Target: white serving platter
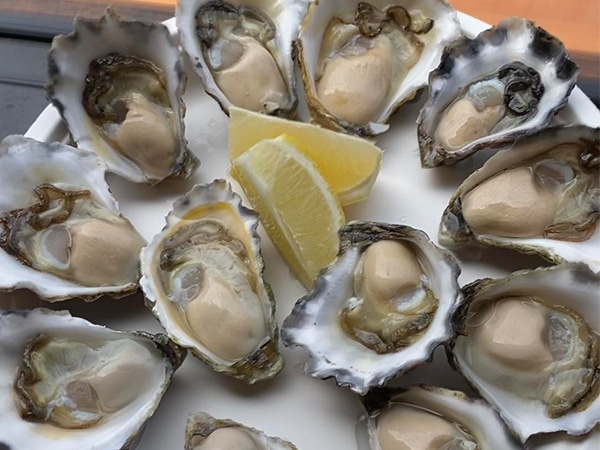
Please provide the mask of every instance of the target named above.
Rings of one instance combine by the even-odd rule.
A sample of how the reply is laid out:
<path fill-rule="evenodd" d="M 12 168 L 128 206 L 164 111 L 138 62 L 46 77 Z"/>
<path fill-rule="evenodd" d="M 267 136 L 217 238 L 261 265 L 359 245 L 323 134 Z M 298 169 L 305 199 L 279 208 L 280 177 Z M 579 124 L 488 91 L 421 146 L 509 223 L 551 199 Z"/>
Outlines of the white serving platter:
<path fill-rule="evenodd" d="M 336 387 L 334 380 L 317 380 L 302 375 L 301 364 L 307 357 L 302 350 L 281 348 L 287 365 L 274 380 L 249 386 L 213 371 L 191 355 L 178 372 L 154 416 L 149 422 L 139 446 L 140 450 L 174 450 L 183 448 L 185 423 L 190 412 L 204 411 L 218 418 L 229 418 L 292 442 L 301 450 L 356 450 L 355 427 L 362 410 L 358 398 L 348 389 Z M 345 209 L 347 220 L 360 219 L 406 224 L 423 230 L 435 240 L 441 215 L 452 193 L 464 178 L 478 166 L 475 160 L 468 160 L 457 166 L 423 170 L 420 165 L 415 123 L 422 101 L 402 107 L 392 119 L 390 130 L 379 139 L 378 145 L 385 150 L 382 169 L 368 200 Z M 135 185 L 111 175 L 107 179 L 122 210 L 147 240 L 162 229 L 173 201 L 197 183 L 209 182 L 216 178 L 228 178 L 227 118 L 215 102 L 204 93 L 198 78 L 188 66 L 189 79 L 185 99 L 188 109 L 186 117 L 186 135 L 191 148 L 202 161 L 202 166 L 190 182 L 171 182 L 152 187 Z M 28 291 L 17 291 L 9 294 L 0 294 L 0 309 L 20 309 L 38 306 L 70 310 L 72 314 L 120 330 L 162 331 L 158 323 L 144 306 L 141 293 L 117 301 L 107 297 L 86 305 L 81 299 L 52 304 L 40 301 Z M 540 259 L 506 251 L 484 249 L 458 254 L 462 266 L 461 285 L 479 278 L 504 276 L 512 271 L 546 264 Z M 306 292 L 289 271 L 264 231 L 259 228 L 262 238 L 267 280 L 273 288 L 277 301 L 277 318 L 279 325 L 290 312 L 295 301 Z M 398 384 L 427 383 L 470 391 L 461 377 L 448 366 L 443 349 L 438 348 L 432 362 L 398 379 Z M 575 88 L 568 104 L 556 120 L 560 122 L 578 122 L 593 126 L 600 126 L 600 112 L 579 89 Z M 49 105 L 27 131 L 27 136 L 45 141 L 66 140 L 67 132 L 56 110 Z M 552 449 L 600 449 L 600 431 L 584 439 L 564 440 L 563 436 L 535 440 L 535 448 Z M 489 25 L 461 13 L 460 20 L 466 35 L 475 35 Z M 174 19 L 165 22 L 175 34 Z M 233 182 L 234 190 L 241 193 L 239 186 Z M 600 239 L 598 231 L 593 239 Z"/>

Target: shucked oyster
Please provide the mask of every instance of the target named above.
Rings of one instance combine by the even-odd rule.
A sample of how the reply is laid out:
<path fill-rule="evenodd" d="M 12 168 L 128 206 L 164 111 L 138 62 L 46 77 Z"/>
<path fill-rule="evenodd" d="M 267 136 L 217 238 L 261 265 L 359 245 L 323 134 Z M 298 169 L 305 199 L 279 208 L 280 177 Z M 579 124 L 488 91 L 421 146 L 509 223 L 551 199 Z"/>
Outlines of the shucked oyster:
<path fill-rule="evenodd" d="M 285 344 L 306 347 L 312 358 L 305 366 L 306 374 L 319 378 L 335 377 L 339 385 L 349 386 L 353 391 L 363 394 L 371 387 L 383 385 L 387 380 L 408 370 L 430 358 L 434 349 L 452 337 L 453 331 L 450 318 L 462 300 L 457 281 L 460 271 L 457 263 L 451 255 L 434 245 L 423 232 L 405 226 L 366 222 L 351 222 L 340 230 L 340 251 L 336 260 L 319 274 L 313 290 L 298 301 L 282 326 L 282 339 Z"/>
<path fill-rule="evenodd" d="M 147 299 L 147 304 L 171 338 L 215 369 L 250 383 L 275 376 L 282 369 L 283 361 L 278 351 L 277 325 L 274 316 L 275 303 L 270 288 L 262 278 L 263 262 L 260 250 L 260 238 L 256 231 L 258 219 L 254 211 L 242 207 L 240 197 L 233 193 L 226 180 L 217 180 L 207 185 L 197 185 L 184 196 L 175 202 L 172 212 L 167 216 L 167 225 L 142 251 L 142 279 L 140 283 Z"/>
<path fill-rule="evenodd" d="M 117 332 L 72 316 L 68 313 L 39 309 L 26 312 L 4 312 L 0 316 L 0 447 L 15 450 L 37 449 L 54 450 L 77 450 L 82 449 L 125 450 L 134 448 L 145 423 L 155 411 L 170 382 L 172 375 L 185 359 L 186 351 L 175 345 L 163 335 L 152 335 L 141 332 Z"/>
<path fill-rule="evenodd" d="M 565 264 L 560 266 L 517 272 L 505 278 L 477 280 L 464 288 L 466 305 L 460 316 L 462 332 L 450 346 L 450 360 L 462 374 L 500 413 L 502 417 L 524 442 L 532 434 L 562 431 L 578 435 L 590 431 L 600 420 L 600 334 L 600 306 L 597 299 L 600 288 L 600 278 L 583 265 Z"/>
<path fill-rule="evenodd" d="M 57 107 L 78 147 L 96 152 L 108 164 L 109 170 L 134 182 L 156 183 L 166 178 L 175 177 L 189 178 L 200 163 L 187 147 L 183 118 L 186 110 L 182 100 L 186 79 L 180 54 L 177 46 L 164 25 L 122 21 L 110 7 L 105 16 L 97 20 L 77 18 L 74 23 L 74 33 L 55 37 L 49 55 L 49 83 L 47 89 L 52 103 Z"/>
<path fill-rule="evenodd" d="M 290 118 L 295 114 L 297 99 L 295 88 L 294 63 L 292 57 L 292 44 L 299 32 L 301 23 L 306 13 L 307 0 L 227 0 L 179 0 L 176 11 L 177 27 L 182 35 L 182 45 L 189 57 L 195 70 L 201 78 L 208 94 L 215 99 L 226 113 L 231 105 L 258 112 Z"/>
<path fill-rule="evenodd" d="M 366 413 L 358 427 L 358 450 L 436 449 L 455 450 L 516 450 L 524 448 L 513 437 L 493 409 L 485 401 L 470 399 L 462 392 L 424 385 L 406 388 L 371 390 L 362 400 Z"/>
<path fill-rule="evenodd" d="M 249 427 L 228 419 L 217 419 L 205 413 L 196 413 L 189 416 L 186 428 L 186 435 L 185 450 L 212 450 L 216 449 L 227 450 L 297 450 L 296 446 L 288 442 L 278 438 L 265 435 L 262 431 Z"/>
<path fill-rule="evenodd" d="M 0 275 L 0 289 L 28 288 L 49 301 L 81 296 L 90 301 L 101 295 L 123 296 L 136 290 L 139 277 L 139 252 L 145 242 L 129 221 L 121 215 L 104 179 L 106 166 L 95 154 L 59 144 L 46 144 L 19 136 L 9 136 L 0 143 Z"/>
<path fill-rule="evenodd" d="M 502 151 L 490 158 L 482 168 L 475 172 L 464 181 L 453 196 L 442 217 L 439 240 L 445 245 L 454 245 L 473 242 L 481 244 L 508 248 L 523 252 L 537 254 L 554 262 L 573 261 L 586 263 L 596 272 L 600 272 L 600 231 L 597 226 L 600 209 L 600 130 L 580 125 L 550 128 L 519 140 L 509 149 Z"/>
<path fill-rule="evenodd" d="M 516 137 L 532 133 L 545 127 L 556 113 L 566 104 L 580 69 L 568 56 L 563 45 L 560 41 L 526 19 L 518 18 L 508 18 L 473 39 L 463 38 L 452 43 L 445 49 L 439 67 L 429 75 L 428 100 L 422 109 L 417 122 L 422 166 L 427 167 L 456 163 L 477 151 L 513 141 Z"/>
<path fill-rule="evenodd" d="M 428 73 L 438 64 L 444 43 L 460 36 L 460 28 L 456 13 L 444 0 L 374 0 L 367 2 L 352 0 L 315 1 L 311 6 L 298 41 L 298 55 L 307 102 L 312 118 L 322 126 L 359 135 L 370 135 L 382 133 L 388 128 L 387 121 L 393 112 L 402 104 L 414 98 L 418 90 L 426 86 Z"/>

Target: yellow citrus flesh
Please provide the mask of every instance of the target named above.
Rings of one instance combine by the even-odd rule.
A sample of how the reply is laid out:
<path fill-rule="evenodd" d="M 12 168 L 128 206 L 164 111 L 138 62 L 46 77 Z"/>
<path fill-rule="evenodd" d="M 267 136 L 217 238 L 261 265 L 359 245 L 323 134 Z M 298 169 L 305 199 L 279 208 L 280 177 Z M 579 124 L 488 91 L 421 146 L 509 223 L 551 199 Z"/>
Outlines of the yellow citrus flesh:
<path fill-rule="evenodd" d="M 301 153 L 283 136 L 278 138 L 262 140 L 232 161 L 231 175 L 239 182 L 253 207 L 259 214 L 261 222 L 277 248 L 299 279 L 307 288 L 311 287 L 318 272 L 335 259 L 339 246 L 338 230 L 345 224 L 344 214 L 337 198 L 312 162 Z"/>
<path fill-rule="evenodd" d="M 297 149 L 312 161 L 338 198 L 343 207 L 366 199 L 379 173 L 382 155 L 382 150 L 366 140 L 324 129 L 315 125 L 291 121 L 232 107 L 229 111 L 230 115 L 229 126 L 229 152 L 232 160 L 238 157 L 263 139 L 272 139 L 284 134 L 293 142 Z"/>

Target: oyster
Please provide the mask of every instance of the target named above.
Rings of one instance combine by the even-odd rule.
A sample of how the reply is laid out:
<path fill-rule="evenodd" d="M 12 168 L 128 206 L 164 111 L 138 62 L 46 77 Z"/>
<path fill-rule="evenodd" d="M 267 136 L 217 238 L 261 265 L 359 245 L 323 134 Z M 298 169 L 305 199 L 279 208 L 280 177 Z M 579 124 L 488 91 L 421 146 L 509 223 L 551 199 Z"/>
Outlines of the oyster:
<path fill-rule="evenodd" d="M 437 346 L 449 340 L 455 334 L 450 317 L 463 301 L 457 280 L 460 271 L 458 264 L 451 255 L 433 244 L 424 233 L 406 226 L 367 222 L 351 222 L 340 230 L 340 249 L 337 259 L 320 273 L 311 292 L 297 301 L 291 314 L 285 319 L 281 332 L 283 342 L 288 346 L 303 346 L 313 358 L 305 364 L 305 374 L 319 378 L 335 377 L 339 385 L 349 386 L 355 392 L 365 394 L 371 387 L 383 385 L 386 381 L 428 360 Z"/>
<path fill-rule="evenodd" d="M 516 272 L 503 279 L 486 279 L 475 281 L 464 288 L 466 305 L 459 317 L 462 331 L 449 347 L 449 359 L 473 387 L 500 412 L 502 417 L 523 442 L 533 434 L 563 431 L 577 435 L 589 432 L 600 420 L 600 334 L 600 307 L 598 301 L 600 278 L 583 265 L 565 264 L 559 266 Z"/>
<path fill-rule="evenodd" d="M 57 143 L 47 144 L 19 136 L 9 136 L 0 143 L 0 266 L 0 290 L 31 289 L 44 299 L 53 301 L 80 296 L 89 301 L 103 295 L 123 296 L 136 291 L 139 277 L 139 253 L 145 242 L 129 221 L 121 215 L 104 179 L 106 166 L 95 154 Z"/>
<path fill-rule="evenodd" d="M 600 233 L 597 224 L 600 208 L 600 129 L 578 125 L 572 126 L 548 128 L 534 135 L 524 137 L 513 144 L 511 148 L 500 152 L 488 160 L 484 166 L 466 179 L 452 197 L 442 217 L 438 241 L 447 246 L 470 243 L 508 248 L 522 252 L 537 254 L 555 263 L 566 261 L 585 262 L 596 272 L 600 272 Z"/>
<path fill-rule="evenodd" d="M 563 43 L 527 19 L 514 17 L 502 20 L 497 26 L 482 32 L 475 39 L 463 38 L 452 43 L 445 49 L 439 67 L 430 73 L 428 98 L 417 120 L 418 136 L 422 166 L 426 167 L 453 164 L 480 150 L 512 142 L 516 137 L 531 134 L 546 127 L 554 115 L 565 105 L 577 79 L 580 68 L 567 56 Z"/>
<path fill-rule="evenodd" d="M 176 23 L 182 37 L 182 45 L 189 56 L 195 71 L 201 78 L 207 93 L 217 101 L 226 114 L 231 105 L 267 114 L 291 118 L 295 113 L 297 103 L 292 46 L 299 32 L 301 23 L 306 13 L 308 0 L 227 0 L 178 0 L 176 12 Z"/>
<path fill-rule="evenodd" d="M 141 332 L 119 332 L 73 317 L 66 311 L 58 312 L 42 309 L 29 311 L 10 311 L 0 313 L 0 445 L 15 450 L 33 449 L 60 450 L 101 448 L 107 450 L 133 449 L 146 421 L 152 416 L 167 388 L 174 373 L 186 357 L 186 351 L 169 341 L 165 335 L 152 335 Z"/>
<path fill-rule="evenodd" d="M 388 450 L 422 448 L 432 449 L 515 450 L 524 448 L 514 438 L 495 412 L 486 402 L 469 398 L 464 393 L 433 386 L 421 385 L 407 388 L 381 389 L 370 391 L 362 400 L 366 413 L 362 418 L 358 432 L 359 450 Z"/>
<path fill-rule="evenodd" d="M 374 0 L 367 2 L 352 0 L 315 1 L 310 7 L 298 41 L 298 55 L 307 103 L 312 118 L 322 126 L 363 136 L 378 134 L 388 129 L 387 120 L 400 105 L 414 98 L 417 92 L 427 84 L 427 74 L 439 63 L 444 43 L 459 37 L 461 33 L 456 12 L 445 0 Z"/>
<path fill-rule="evenodd" d="M 234 421 L 226 419 L 216 419 L 208 414 L 203 412 L 189 415 L 186 430 L 185 450 L 208 450 L 217 449 L 256 450 L 297 450 L 297 447 L 289 442 L 282 440 L 278 438 L 265 435 L 262 431 L 252 428 L 246 426 Z"/>
<path fill-rule="evenodd" d="M 166 178 L 177 177 L 189 178 L 200 163 L 188 148 L 184 133 L 185 106 L 182 99 L 186 81 L 182 60 L 177 45 L 164 25 L 121 21 L 112 8 L 108 8 L 104 17 L 97 20 L 75 18 L 73 34 L 55 36 L 49 54 L 49 82 L 47 87 L 49 98 L 62 115 L 77 146 L 95 152 L 107 163 L 109 170 L 134 182 L 156 183 Z"/>
<path fill-rule="evenodd" d="M 263 262 L 260 250 L 260 238 L 256 231 L 258 220 L 256 213 L 242 206 L 240 197 L 233 193 L 226 180 L 216 180 L 209 185 L 197 185 L 184 196 L 175 202 L 172 212 L 167 216 L 167 225 L 142 251 L 142 278 L 140 283 L 146 297 L 147 304 L 172 339 L 216 370 L 251 383 L 275 376 L 282 369 L 283 361 L 278 349 L 278 338 L 274 300 L 270 288 L 262 278 Z"/>

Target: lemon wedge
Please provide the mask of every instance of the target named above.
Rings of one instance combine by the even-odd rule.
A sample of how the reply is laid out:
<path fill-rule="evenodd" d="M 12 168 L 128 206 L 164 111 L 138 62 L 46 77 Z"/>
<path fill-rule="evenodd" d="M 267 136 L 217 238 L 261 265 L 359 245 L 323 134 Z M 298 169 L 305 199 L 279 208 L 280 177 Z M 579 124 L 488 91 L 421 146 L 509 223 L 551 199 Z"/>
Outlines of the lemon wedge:
<path fill-rule="evenodd" d="M 379 172 L 383 152 L 378 147 L 363 139 L 324 129 L 315 125 L 291 121 L 249 111 L 231 106 L 229 125 L 229 152 L 232 160 L 238 157 L 263 139 L 272 139 L 285 133 L 300 152 L 312 161 L 338 198 L 343 207 L 366 199 L 374 183 Z"/>
<path fill-rule="evenodd" d="M 339 246 L 338 230 L 345 224 L 344 214 L 337 198 L 312 162 L 297 149 L 293 143 L 285 135 L 274 139 L 266 139 L 260 141 L 232 161 L 231 175 L 238 181 L 254 209 L 258 212 L 261 222 L 275 245 L 295 274 L 306 287 L 310 288 L 319 271 L 335 259 Z"/>

